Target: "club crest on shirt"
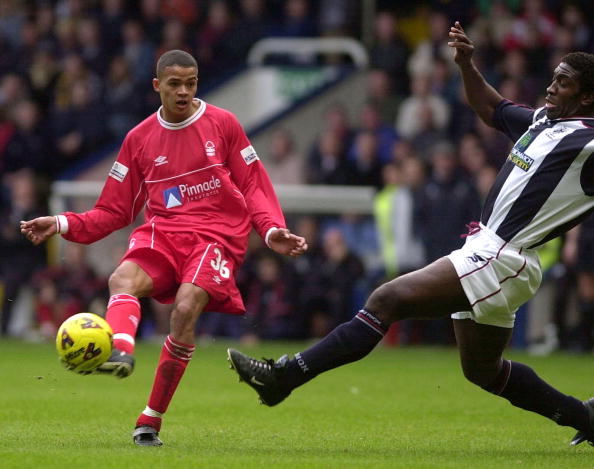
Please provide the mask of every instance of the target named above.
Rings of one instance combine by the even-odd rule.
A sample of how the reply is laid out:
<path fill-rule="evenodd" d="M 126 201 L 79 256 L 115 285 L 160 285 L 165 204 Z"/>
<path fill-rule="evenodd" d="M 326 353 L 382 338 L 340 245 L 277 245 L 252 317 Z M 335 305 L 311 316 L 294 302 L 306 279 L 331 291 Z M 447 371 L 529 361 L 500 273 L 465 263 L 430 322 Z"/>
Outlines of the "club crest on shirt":
<path fill-rule="evenodd" d="M 243 158 L 246 163 L 246 165 L 250 165 L 251 164 L 255 161 L 259 159 L 259 158 L 254 148 L 251 145 L 241 150 L 241 154 Z"/>
<path fill-rule="evenodd" d="M 559 124 L 554 127 L 553 128 L 546 131 L 544 133 L 548 138 L 553 139 L 560 138 L 560 135 L 571 129 Z"/>
<path fill-rule="evenodd" d="M 205 152 L 208 158 L 209 157 L 214 157 L 216 151 L 215 146 L 213 142 L 209 140 L 205 142 Z"/>

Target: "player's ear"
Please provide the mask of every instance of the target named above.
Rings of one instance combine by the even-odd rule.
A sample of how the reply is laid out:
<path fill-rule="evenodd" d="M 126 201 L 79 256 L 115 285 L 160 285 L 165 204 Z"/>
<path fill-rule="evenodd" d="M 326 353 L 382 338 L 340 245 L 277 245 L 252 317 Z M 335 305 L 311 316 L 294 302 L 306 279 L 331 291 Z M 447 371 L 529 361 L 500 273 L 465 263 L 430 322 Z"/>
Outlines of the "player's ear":
<path fill-rule="evenodd" d="M 585 92 L 587 93 L 583 93 L 581 99 L 581 103 L 583 107 L 588 108 L 592 107 L 594 104 L 594 92 Z"/>
<path fill-rule="evenodd" d="M 153 88 L 157 93 L 160 92 L 160 83 L 158 78 L 153 78 L 152 81 Z"/>

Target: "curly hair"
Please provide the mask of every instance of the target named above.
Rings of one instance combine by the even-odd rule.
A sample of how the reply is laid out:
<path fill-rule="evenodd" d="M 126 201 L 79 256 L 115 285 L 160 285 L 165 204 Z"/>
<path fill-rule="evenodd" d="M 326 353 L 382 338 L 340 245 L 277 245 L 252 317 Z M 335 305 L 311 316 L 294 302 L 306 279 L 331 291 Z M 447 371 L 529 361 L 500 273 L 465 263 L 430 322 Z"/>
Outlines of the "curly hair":
<path fill-rule="evenodd" d="M 594 92 L 594 54 L 582 52 L 573 52 L 564 56 L 560 61 L 566 63 L 577 71 L 579 72 L 578 81 L 582 92 Z"/>
<path fill-rule="evenodd" d="M 157 77 L 161 76 L 165 68 L 168 67 L 177 65 L 186 68 L 194 68 L 198 69 L 197 63 L 193 56 L 186 52 L 181 50 L 170 50 L 162 54 L 157 63 L 156 67 L 156 71 Z"/>

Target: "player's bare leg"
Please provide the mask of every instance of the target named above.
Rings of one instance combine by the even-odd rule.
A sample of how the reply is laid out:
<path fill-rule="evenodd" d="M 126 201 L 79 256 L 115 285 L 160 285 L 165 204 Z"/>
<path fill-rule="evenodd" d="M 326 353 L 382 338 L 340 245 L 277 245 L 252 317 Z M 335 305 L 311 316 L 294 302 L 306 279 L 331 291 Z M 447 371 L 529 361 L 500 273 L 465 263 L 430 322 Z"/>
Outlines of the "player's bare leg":
<path fill-rule="evenodd" d="M 514 406 L 542 415 L 563 426 L 571 426 L 579 431 L 571 444 L 577 444 L 587 440 L 594 441 L 594 403 L 584 403 L 573 397 L 560 392 L 541 379 L 532 369 L 524 364 L 505 359 L 501 356 L 511 337 L 513 329 L 480 324 L 468 319 L 454 320 L 454 328 L 459 348 L 462 368 L 465 376 L 468 380 L 487 391 L 506 399 Z"/>
<path fill-rule="evenodd" d="M 113 341 L 114 349 L 109 359 L 94 371 L 98 374 L 106 374 L 122 378 L 129 376 L 133 372 L 135 363 L 133 355 L 135 344 L 135 338 L 141 315 L 140 303 L 138 299 L 149 294 L 153 287 L 153 282 L 146 272 L 134 262 L 123 261 L 109 278 L 109 288 L 111 294 L 106 313 L 106 319 L 114 331 Z"/>
<path fill-rule="evenodd" d="M 162 442 L 157 435 L 161 427 L 162 417 L 165 412 L 182 377 L 195 349 L 195 326 L 198 318 L 209 300 L 209 295 L 201 288 L 189 283 L 184 283 L 180 287 L 176 296 L 175 304 L 171 313 L 170 332 L 164 343 L 157 367 L 153 387 L 146 407 L 137 419 L 133 437 L 135 444 L 142 446 L 161 446 Z"/>

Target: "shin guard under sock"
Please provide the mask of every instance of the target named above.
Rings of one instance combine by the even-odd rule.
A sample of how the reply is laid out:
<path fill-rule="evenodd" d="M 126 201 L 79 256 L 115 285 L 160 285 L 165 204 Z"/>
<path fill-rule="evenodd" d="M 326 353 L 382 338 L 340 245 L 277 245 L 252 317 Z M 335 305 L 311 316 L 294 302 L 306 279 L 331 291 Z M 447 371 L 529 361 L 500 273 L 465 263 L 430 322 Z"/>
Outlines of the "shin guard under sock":
<path fill-rule="evenodd" d="M 175 340 L 169 334 L 164 343 L 157 368 L 153 387 L 149 399 L 147 408 L 142 412 L 137 421 L 136 426 L 148 425 L 159 430 L 162 416 L 166 411 L 176 389 L 182 377 L 195 349 L 195 345 L 184 344 Z M 158 422 L 159 428 L 155 427 Z"/>
<path fill-rule="evenodd" d="M 319 342 L 303 352 L 296 354 L 294 359 L 290 360 L 287 366 L 287 371 L 283 380 L 283 385 L 287 390 L 291 390 L 303 384 L 323 372 L 360 359 L 369 354 L 382 339 L 389 327 L 368 311 L 363 309 L 351 320 L 338 326 Z"/>
<path fill-rule="evenodd" d="M 531 368 L 521 363 L 503 360 L 502 370 L 491 386 L 483 388 L 506 399 L 514 406 L 537 413 L 554 421 L 559 425 L 570 426 L 578 430 L 590 432 L 591 428 L 588 411 L 581 401 L 571 396 L 566 395 L 560 392 L 541 379 Z"/>
<path fill-rule="evenodd" d="M 113 343 L 115 348 L 129 354 L 133 354 L 135 345 L 135 337 L 141 315 L 139 299 L 134 296 L 126 294 L 117 294 L 111 296 L 108 305 L 106 315 L 106 320 L 112 328 L 113 332 Z"/>

